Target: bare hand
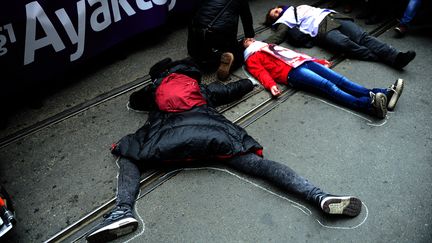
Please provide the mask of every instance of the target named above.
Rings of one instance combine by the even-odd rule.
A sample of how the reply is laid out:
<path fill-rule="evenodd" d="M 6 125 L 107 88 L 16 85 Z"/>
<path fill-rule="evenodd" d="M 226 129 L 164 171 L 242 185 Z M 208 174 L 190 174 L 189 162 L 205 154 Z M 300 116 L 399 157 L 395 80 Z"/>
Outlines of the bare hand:
<path fill-rule="evenodd" d="M 273 85 L 275 86 L 272 86 L 270 90 L 272 95 L 276 97 L 280 95 L 281 93 L 281 92 L 277 85 Z"/>

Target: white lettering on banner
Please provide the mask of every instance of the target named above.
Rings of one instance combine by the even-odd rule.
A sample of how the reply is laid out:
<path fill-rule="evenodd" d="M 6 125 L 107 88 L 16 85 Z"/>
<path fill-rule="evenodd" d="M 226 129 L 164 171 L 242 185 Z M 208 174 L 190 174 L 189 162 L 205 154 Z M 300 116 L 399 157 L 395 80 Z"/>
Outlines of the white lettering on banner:
<path fill-rule="evenodd" d="M 111 23 L 111 19 L 109 7 L 109 4 L 107 0 L 88 0 L 89 5 L 92 6 L 96 3 L 98 2 L 102 5 L 101 6 L 95 10 L 92 14 L 90 18 L 90 24 L 93 30 L 97 32 L 101 31 L 108 27 Z M 102 16 L 102 22 L 98 22 L 98 16 Z"/>
<path fill-rule="evenodd" d="M 74 61 L 81 57 L 84 51 L 85 38 L 86 16 L 85 0 L 81 0 L 77 2 L 78 26 L 78 31 L 75 30 L 73 25 L 69 17 L 64 9 L 58 9 L 55 13 L 60 21 L 64 27 L 72 44 L 78 44 L 76 52 L 70 56 L 70 61 Z"/>
<path fill-rule="evenodd" d="M 135 14 L 136 13 L 131 6 L 126 0 L 111 0 L 112 10 L 113 10 L 114 22 L 117 22 L 121 20 L 121 16 L 119 6 L 121 6 L 128 16 L 131 16 Z"/>
<path fill-rule="evenodd" d="M 7 42 L 7 40 L 6 36 L 2 35 L 0 35 L 0 56 L 2 56 L 6 54 L 7 52 L 7 48 L 4 47 Z M 0 30 L 1 32 L 1 28 L 0 26 Z"/>
<path fill-rule="evenodd" d="M 8 23 L 10 24 L 7 24 L 3 26 L 4 28 L 7 32 L 9 36 L 10 42 L 12 43 L 16 42 L 16 38 L 13 30 L 12 24 Z M 0 30 L 1 32 L 1 28 L 0 26 Z"/>
<path fill-rule="evenodd" d="M 26 27 L 25 50 L 24 55 L 24 65 L 26 65 L 33 62 L 35 53 L 36 50 L 49 45 L 52 45 L 55 51 L 58 52 L 66 48 L 60 37 L 56 31 L 53 25 L 38 2 L 34 1 L 26 5 L 26 14 L 27 18 Z M 36 25 L 38 20 L 39 22 L 45 32 L 46 36 L 36 40 Z"/>
<path fill-rule="evenodd" d="M 70 40 L 71 45 L 77 45 L 76 51 L 70 55 L 70 61 L 74 61 L 82 57 L 85 49 L 86 35 L 87 29 L 97 32 L 102 31 L 110 26 L 114 22 L 122 20 L 122 12 L 126 13 L 128 17 L 136 14 L 136 7 L 141 10 L 146 10 L 150 9 L 155 5 L 164 5 L 169 2 L 168 10 L 170 11 L 176 6 L 176 0 L 82 0 L 76 0 L 77 12 L 78 17 L 75 26 L 72 22 L 70 16 L 67 11 L 63 8 L 56 10 L 55 13 Z M 57 52 L 64 50 L 66 47 L 58 32 L 40 4 L 36 0 L 25 5 L 27 19 L 26 24 L 24 55 L 24 65 L 34 62 L 36 50 L 50 46 Z M 0 57 L 8 52 L 6 46 L 9 38 L 10 43 L 16 42 L 14 31 L 11 23 L 0 27 Z M 86 1 L 90 7 L 98 4 L 95 9 L 91 12 L 89 17 L 87 17 Z M 129 1 L 135 1 L 136 5 L 134 10 Z M 44 32 L 45 36 L 38 38 L 39 34 Z M 36 28 L 42 28 L 42 31 L 37 30 Z M 89 28 L 86 26 L 89 21 Z M 1 31 L 5 31 L 8 33 L 2 33 Z"/>
<path fill-rule="evenodd" d="M 176 3 L 176 0 L 171 0 L 169 6 L 169 11 L 171 11 L 174 7 Z"/>

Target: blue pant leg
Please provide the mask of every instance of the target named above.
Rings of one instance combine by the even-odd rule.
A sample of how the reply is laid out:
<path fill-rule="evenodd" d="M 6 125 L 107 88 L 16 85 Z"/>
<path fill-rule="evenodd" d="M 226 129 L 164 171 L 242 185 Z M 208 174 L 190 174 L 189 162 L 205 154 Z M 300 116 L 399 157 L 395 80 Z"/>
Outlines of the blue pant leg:
<path fill-rule="evenodd" d="M 312 62 L 308 62 L 303 65 L 315 73 L 324 78 L 328 80 L 336 85 L 341 89 L 346 92 L 357 97 L 361 97 L 365 96 L 369 97 L 369 92 L 372 90 L 365 88 L 365 87 L 350 80 L 344 76 L 318 63 Z"/>
<path fill-rule="evenodd" d="M 369 49 L 363 53 L 359 51 L 363 49 L 360 49 L 356 52 L 364 56 L 369 55 L 369 52 L 376 56 L 380 60 L 385 62 L 389 64 L 393 64 L 396 57 L 399 52 L 391 46 L 385 43 L 370 35 L 359 26 L 352 21 L 348 20 L 338 20 L 341 25 L 338 29 L 341 33 L 345 35 L 351 40 L 364 48 Z"/>
<path fill-rule="evenodd" d="M 408 26 L 414 17 L 415 17 L 420 6 L 422 1 L 420 0 L 410 0 L 404 13 L 400 23 Z"/>
<path fill-rule="evenodd" d="M 294 87 L 308 89 L 312 89 L 317 90 L 326 94 L 336 101 L 340 102 L 349 107 L 357 109 L 366 109 L 370 107 L 371 99 L 369 96 L 365 96 L 357 97 L 340 89 L 336 84 L 316 73 L 308 68 L 308 63 L 306 63 L 290 71 L 289 76 L 288 82 L 292 84 Z"/>

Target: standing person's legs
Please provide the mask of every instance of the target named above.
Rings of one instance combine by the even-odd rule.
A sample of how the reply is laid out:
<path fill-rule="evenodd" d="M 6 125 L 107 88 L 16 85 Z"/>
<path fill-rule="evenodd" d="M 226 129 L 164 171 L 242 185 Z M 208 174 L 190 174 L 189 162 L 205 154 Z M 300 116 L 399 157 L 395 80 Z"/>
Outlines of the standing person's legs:
<path fill-rule="evenodd" d="M 341 25 L 338 29 L 341 33 L 345 35 L 351 40 L 361 46 L 366 48 L 375 55 L 381 60 L 387 63 L 392 65 L 395 61 L 397 55 L 398 55 L 399 51 L 387 44 L 382 42 L 376 38 L 370 35 L 366 32 L 360 27 L 352 21 L 348 20 L 338 20 Z M 353 49 L 354 53 L 357 51 Z M 364 54 L 359 56 L 364 56 Z"/>
<path fill-rule="evenodd" d="M 115 239 L 119 237 L 130 233 L 136 230 L 138 226 L 138 222 L 134 217 L 132 212 L 136 198 L 139 192 L 140 174 L 140 170 L 135 162 L 121 156 L 117 161 L 119 168 L 117 191 L 116 207 L 104 216 L 103 222 L 96 226 L 92 231 L 87 234 L 86 238 L 88 242 L 104 242 Z"/>
<path fill-rule="evenodd" d="M 359 214 L 361 210 L 361 201 L 355 197 L 335 196 L 324 192 L 319 188 L 310 183 L 308 180 L 302 177 L 286 165 L 265 159 L 253 153 L 249 153 L 247 154 L 238 156 L 225 160 L 224 163 L 237 170 L 249 175 L 255 176 L 266 180 L 285 190 L 313 203 L 322 209 L 324 212 L 332 214 L 342 214 L 350 216 L 355 216 Z"/>

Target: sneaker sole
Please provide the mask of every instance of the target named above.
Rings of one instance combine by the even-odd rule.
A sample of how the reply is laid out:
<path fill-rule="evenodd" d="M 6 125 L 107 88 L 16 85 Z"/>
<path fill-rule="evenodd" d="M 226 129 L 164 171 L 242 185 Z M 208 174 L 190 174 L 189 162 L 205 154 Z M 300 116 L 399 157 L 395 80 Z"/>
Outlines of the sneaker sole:
<path fill-rule="evenodd" d="M 391 111 L 394 110 L 395 107 L 403 91 L 404 86 L 404 82 L 403 79 L 398 79 L 395 86 L 395 94 L 393 94 L 388 104 L 387 109 Z"/>
<path fill-rule="evenodd" d="M 106 226 L 92 233 L 86 237 L 87 241 L 92 243 L 101 242 L 105 242 L 113 240 L 118 238 L 124 235 L 134 232 L 138 227 L 138 223 L 135 219 L 131 218 L 125 218 L 114 223 Z"/>
<path fill-rule="evenodd" d="M 223 53 L 221 57 L 221 63 L 217 71 L 217 75 L 218 79 L 222 80 L 226 80 L 228 78 L 230 69 L 232 64 L 234 60 L 234 58 L 233 54 L 229 53 Z"/>
<path fill-rule="evenodd" d="M 379 101 L 377 105 L 379 106 L 375 107 L 376 111 L 377 118 L 378 117 L 382 119 L 386 117 L 387 113 L 387 100 L 386 95 L 385 95 L 382 93 L 377 93 L 375 98 Z"/>
<path fill-rule="evenodd" d="M 322 207 L 323 211 L 329 214 L 338 215 L 345 215 L 353 217 L 358 215 L 359 213 L 360 215 L 362 205 L 361 201 L 357 198 L 353 197 L 335 197 L 329 199 L 325 201 Z"/>

